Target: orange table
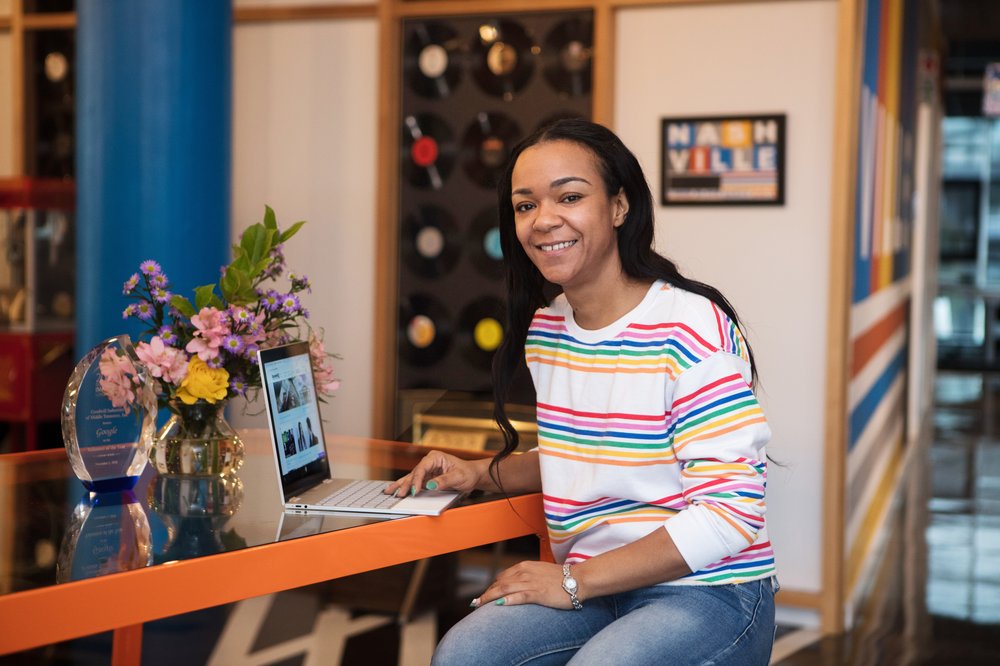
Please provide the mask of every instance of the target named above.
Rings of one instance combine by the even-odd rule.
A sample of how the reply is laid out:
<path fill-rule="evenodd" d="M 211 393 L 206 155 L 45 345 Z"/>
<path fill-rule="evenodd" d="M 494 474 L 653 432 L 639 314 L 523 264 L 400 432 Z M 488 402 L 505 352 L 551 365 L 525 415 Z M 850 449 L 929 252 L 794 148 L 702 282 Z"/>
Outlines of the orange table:
<path fill-rule="evenodd" d="M 64 583 L 43 580 L 25 588 L 16 573 L 16 550 L 10 542 L 40 512 L 26 510 L 24 495 L 46 484 L 68 487 L 71 496 L 76 485 L 62 449 L 0 456 L 0 655 L 114 629 L 113 663 L 139 663 L 142 628 L 144 622 L 530 534 L 545 540 L 545 525 L 539 495 L 481 498 L 451 509 L 438 517 L 414 517 L 392 520 L 322 518 L 323 532 L 285 540 L 276 528 L 284 520 L 266 431 L 247 432 L 247 461 L 241 473 L 246 500 L 226 525 L 238 524 L 246 535 L 246 546 L 214 554 L 154 562 L 151 566 Z M 361 467 L 385 479 L 411 467 L 426 451 L 412 445 L 359 438 L 329 437 L 333 473 L 348 467 L 347 477 Z M 148 470 L 136 494 L 152 494 Z M 74 502 L 71 497 L 62 506 L 67 521 Z"/>

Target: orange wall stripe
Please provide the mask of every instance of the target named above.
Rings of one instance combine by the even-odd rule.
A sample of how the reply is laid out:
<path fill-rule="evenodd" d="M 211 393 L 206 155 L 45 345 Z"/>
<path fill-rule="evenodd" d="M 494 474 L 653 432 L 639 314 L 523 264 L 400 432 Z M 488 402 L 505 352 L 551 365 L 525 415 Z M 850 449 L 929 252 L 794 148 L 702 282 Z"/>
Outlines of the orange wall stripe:
<path fill-rule="evenodd" d="M 903 302 L 855 339 L 852 346 L 851 365 L 851 376 L 852 380 L 864 368 L 874 355 L 878 352 L 894 333 L 906 324 L 906 315 L 908 307 L 908 302 Z"/>

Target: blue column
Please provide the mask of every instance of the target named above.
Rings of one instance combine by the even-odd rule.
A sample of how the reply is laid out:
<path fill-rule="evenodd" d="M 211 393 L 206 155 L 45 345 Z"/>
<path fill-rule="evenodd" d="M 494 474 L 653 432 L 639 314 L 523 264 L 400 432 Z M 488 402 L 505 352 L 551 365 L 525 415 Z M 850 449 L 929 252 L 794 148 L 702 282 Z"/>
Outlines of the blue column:
<path fill-rule="evenodd" d="M 136 325 L 122 321 L 121 312 L 129 302 L 122 295 L 122 284 L 145 259 L 155 259 L 172 281 L 172 291 L 190 296 L 194 286 L 218 281 L 220 267 L 229 260 L 232 11 L 229 0 L 78 0 L 77 7 L 77 249 L 77 357 L 106 336 L 136 331 Z"/>

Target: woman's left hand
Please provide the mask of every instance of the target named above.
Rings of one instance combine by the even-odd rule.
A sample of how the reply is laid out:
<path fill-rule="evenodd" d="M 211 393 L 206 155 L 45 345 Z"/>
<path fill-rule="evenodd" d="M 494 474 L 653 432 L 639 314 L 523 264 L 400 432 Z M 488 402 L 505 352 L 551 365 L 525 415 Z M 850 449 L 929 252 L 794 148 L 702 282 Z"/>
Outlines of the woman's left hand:
<path fill-rule="evenodd" d="M 502 605 L 536 604 L 554 608 L 572 609 L 571 597 L 562 589 L 562 567 L 558 564 L 534 561 L 524 561 L 509 568 L 500 573 L 495 580 L 473 604 L 476 607 L 490 603 Z"/>

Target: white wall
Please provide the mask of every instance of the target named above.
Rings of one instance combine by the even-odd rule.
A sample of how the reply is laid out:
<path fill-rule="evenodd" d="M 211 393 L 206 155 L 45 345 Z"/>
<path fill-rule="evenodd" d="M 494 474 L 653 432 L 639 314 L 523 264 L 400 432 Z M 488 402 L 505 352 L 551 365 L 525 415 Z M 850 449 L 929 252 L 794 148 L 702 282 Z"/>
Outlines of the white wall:
<path fill-rule="evenodd" d="M 247 225 L 260 220 L 266 204 L 274 208 L 282 227 L 304 218 L 308 223 L 286 246 L 287 263 L 295 271 L 310 276 L 314 292 L 304 298 L 314 326 L 325 328 L 327 348 L 344 356 L 335 366 L 343 382 L 340 392 L 322 409 L 328 433 L 370 435 L 373 353 L 377 81 L 377 23 L 375 19 L 237 24 L 234 33 L 233 153 L 233 240 Z M 263 424 L 262 418 L 233 417 L 241 425 Z M 263 410 L 262 403 L 250 407 L 251 411 Z"/>
<path fill-rule="evenodd" d="M 616 33 L 615 129 L 638 156 L 659 202 L 660 162 L 660 120 L 664 116 L 787 113 L 786 204 L 780 207 L 660 207 L 657 211 L 657 249 L 678 262 L 684 273 L 718 287 L 734 304 L 744 322 L 757 359 L 761 383 L 759 392 L 774 433 L 769 455 L 787 467 L 769 466 L 768 523 L 783 587 L 814 592 L 821 588 L 822 473 L 829 250 L 836 21 L 835 0 L 620 9 Z"/>
<path fill-rule="evenodd" d="M 10 83 L 13 79 L 12 60 L 12 45 L 9 31 L 0 31 L 0 177 L 10 176 L 14 173 L 13 154 L 14 128 L 13 123 L 13 87 Z M 0 0 L 0 15 L 4 14 L 3 0 Z"/>
<path fill-rule="evenodd" d="M 769 453 L 787 467 L 770 466 L 769 523 L 783 585 L 794 590 L 819 591 L 821 578 L 822 460 L 827 322 L 828 252 L 836 23 L 836 0 L 623 9 L 618 11 L 615 92 L 616 129 L 640 158 L 658 197 L 660 120 L 663 116 L 777 112 L 787 114 L 786 205 L 761 208 L 659 208 L 658 247 L 692 276 L 718 286 L 735 303 L 746 324 L 758 361 L 762 382 L 760 392 L 775 434 Z M 234 236 L 270 203 L 284 223 L 306 218 L 310 222 L 288 249 L 289 264 L 311 276 L 316 289 L 308 303 L 315 323 L 326 328 L 329 345 L 345 356 L 338 366 L 345 385 L 325 411 L 331 431 L 361 435 L 370 433 L 373 353 L 375 155 L 377 96 L 377 22 L 373 19 L 237 24 L 234 40 Z"/>

